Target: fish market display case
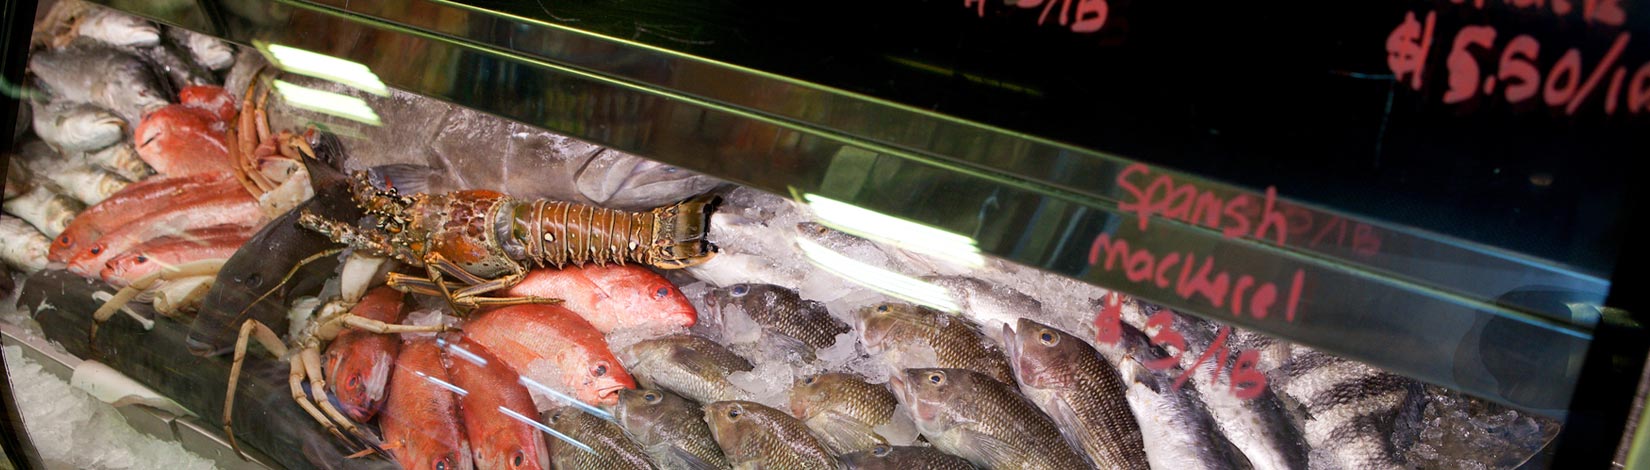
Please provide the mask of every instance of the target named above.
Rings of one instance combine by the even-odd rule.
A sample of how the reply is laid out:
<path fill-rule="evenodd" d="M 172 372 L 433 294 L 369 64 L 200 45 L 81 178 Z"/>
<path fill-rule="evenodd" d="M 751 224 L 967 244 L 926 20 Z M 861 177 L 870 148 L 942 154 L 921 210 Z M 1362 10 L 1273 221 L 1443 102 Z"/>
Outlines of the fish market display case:
<path fill-rule="evenodd" d="M 417 424 L 462 435 L 523 426 L 559 467 L 594 468 L 618 452 L 673 469 L 689 458 L 586 444 L 659 438 L 632 428 L 620 388 L 666 389 L 702 404 L 716 456 L 737 464 L 731 420 L 742 413 L 799 435 L 829 460 L 888 459 L 897 452 L 840 437 L 841 423 L 805 392 L 839 371 L 870 382 L 914 429 L 877 427 L 870 442 L 956 453 L 978 466 L 1036 465 L 1034 456 L 1078 455 L 1047 468 L 1492 468 L 1631 465 L 1647 356 L 1642 283 L 1627 227 L 1643 193 L 1622 162 L 1650 150 L 1650 50 L 1641 1 L 1361 2 L 1337 5 L 1052 0 L 860 2 L 574 2 L 254 0 L 100 1 L 96 4 L 8 2 L 5 86 L 19 123 L 8 148 L 7 236 L 19 307 L 5 322 L 8 406 L 28 420 L 55 375 L 108 402 L 132 429 L 221 465 L 389 467 L 423 451 L 401 439 L 394 371 L 436 367 L 463 400 L 502 400 L 514 415 Z M 328 280 L 341 271 L 406 290 L 400 357 L 377 374 L 378 396 L 355 393 L 353 348 L 375 327 L 367 307 L 394 295 Z M 1026 411 L 1056 445 L 967 441 L 963 447 L 1010 449 L 981 455 L 958 449 L 946 412 L 1000 406 Z M 1037 354 L 1065 338 L 1087 348 L 1070 378 Z M 576 349 L 584 360 L 547 366 L 487 338 L 519 338 L 529 351 Z M 648 348 L 682 351 L 724 373 L 681 377 Z M 521 397 L 471 386 L 491 365 L 520 378 Z M 972 384 L 1002 395 L 926 396 L 922 382 Z M 421 224 L 444 216 L 471 225 L 467 232 L 423 238 Z M 337 399 L 300 406 L 293 394 L 326 380 Z M 455 468 L 501 464 L 472 439 Z M 48 446 L 37 430 L 5 443 L 8 457 Z M 234 436 L 225 436 L 225 391 L 234 375 Z M 288 321 L 344 308 L 350 322 Z M 889 325 L 880 314 L 933 328 L 931 337 Z M 482 188 L 526 202 L 500 212 Z M 467 239 L 494 258 L 460 259 Z M 104 460 L 60 460 L 58 466 L 119 466 Z M 583 320 L 549 321 L 540 310 L 577 313 Z"/>

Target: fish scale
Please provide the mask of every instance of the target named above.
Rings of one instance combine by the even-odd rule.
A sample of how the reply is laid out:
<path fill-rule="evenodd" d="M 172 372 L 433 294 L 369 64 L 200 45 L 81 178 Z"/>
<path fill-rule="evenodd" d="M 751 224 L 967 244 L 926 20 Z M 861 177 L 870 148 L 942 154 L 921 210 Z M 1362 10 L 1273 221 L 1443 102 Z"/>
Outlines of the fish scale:
<path fill-rule="evenodd" d="M 694 335 L 674 335 L 661 338 L 639 342 L 626 349 L 627 366 L 634 375 L 642 379 L 649 387 L 666 389 L 702 403 L 749 398 L 749 393 L 730 382 L 727 377 L 735 372 L 750 372 L 754 366 L 747 360 L 714 341 Z"/>
<path fill-rule="evenodd" d="M 931 447 L 905 446 L 882 446 L 872 450 L 857 452 L 842 456 L 840 460 L 845 470 L 973 470 L 976 468 L 966 460 L 959 457 L 943 453 Z"/>
<path fill-rule="evenodd" d="M 1304 423 L 1304 438 L 1313 449 L 1311 456 L 1312 466 L 1353 470 L 1405 468 L 1390 438 L 1400 409 L 1423 392 L 1418 382 L 1307 348 L 1296 346 L 1288 363 L 1270 373 L 1276 388 L 1303 406 L 1308 417 Z"/>
<path fill-rule="evenodd" d="M 1088 462 L 1061 435 L 1058 427 L 1049 417 L 1009 386 L 980 373 L 964 369 L 926 368 L 905 370 L 903 376 L 895 375 L 893 385 L 901 403 L 911 410 L 918 429 L 939 450 L 965 458 L 976 465 L 988 468 L 1046 469 L 1069 469 L 1090 468 Z"/>
<path fill-rule="evenodd" d="M 590 447 L 590 452 L 559 439 L 549 438 L 553 468 L 608 470 L 652 469 L 656 468 L 638 444 L 630 439 L 618 425 L 572 407 L 563 407 L 550 412 L 549 422 L 552 428 L 574 440 Z"/>
<path fill-rule="evenodd" d="M 668 470 L 704 470 L 729 468 L 728 463 L 716 443 L 699 405 L 671 392 L 660 390 L 625 390 L 620 392 L 620 400 L 615 412 L 618 422 L 648 453 L 659 467 Z"/>
<path fill-rule="evenodd" d="M 1091 347 L 1080 339 L 1057 329 L 1022 318 L 1013 331 L 1005 326 L 1003 335 L 1022 390 L 1026 396 L 1059 423 L 1067 436 L 1073 438 L 1098 468 L 1145 470 L 1148 465 L 1139 425 L 1127 403 L 1124 386 L 1115 369 Z"/>
<path fill-rule="evenodd" d="M 868 351 L 887 354 L 890 368 L 896 370 L 924 367 L 961 368 L 976 371 L 1006 384 L 1014 383 L 1013 374 L 1003 351 L 985 337 L 976 326 L 964 319 L 925 307 L 895 303 L 886 303 L 864 308 L 857 312 L 859 334 Z M 923 355 L 928 349 L 933 352 L 932 359 Z"/>
<path fill-rule="evenodd" d="M 713 305 L 720 306 L 737 305 L 753 320 L 764 328 L 784 336 L 798 340 L 813 348 L 828 348 L 835 344 L 838 335 L 852 331 L 849 326 L 830 315 L 824 304 L 812 300 L 802 299 L 796 291 L 772 284 L 737 284 L 713 291 Z"/>
<path fill-rule="evenodd" d="M 892 424 L 895 419 L 910 421 L 908 416 L 896 415 L 897 397 L 883 385 L 868 383 L 851 374 L 831 373 L 803 379 L 792 389 L 790 403 L 793 414 L 807 424 L 834 452 L 843 453 L 871 450 L 876 446 L 890 444 L 889 437 L 877 433 L 878 427 Z"/>
<path fill-rule="evenodd" d="M 833 470 L 837 467 L 834 457 L 799 420 L 783 412 L 757 403 L 745 401 L 725 401 L 705 405 L 706 419 L 718 444 L 735 469 Z"/>

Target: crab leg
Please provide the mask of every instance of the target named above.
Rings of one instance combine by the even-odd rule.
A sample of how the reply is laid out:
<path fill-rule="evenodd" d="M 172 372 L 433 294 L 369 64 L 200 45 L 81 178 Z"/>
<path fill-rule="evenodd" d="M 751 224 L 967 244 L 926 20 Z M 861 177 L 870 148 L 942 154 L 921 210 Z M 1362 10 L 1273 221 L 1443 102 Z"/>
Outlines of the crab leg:
<path fill-rule="evenodd" d="M 239 447 L 233 431 L 232 422 L 235 394 L 249 341 L 254 338 L 267 350 L 277 357 L 287 356 L 288 350 L 271 328 L 256 320 L 247 320 L 243 324 L 236 343 L 227 389 L 223 414 L 224 431 L 233 449 L 244 460 L 249 460 Z M 289 358 L 291 369 L 289 376 L 289 384 L 294 398 L 303 409 L 341 440 L 347 439 L 336 427 L 332 425 L 321 412 L 309 404 L 302 388 L 302 382 L 305 372 L 297 357 Z"/>
<path fill-rule="evenodd" d="M 306 404 L 303 399 L 307 398 L 313 401 L 327 417 L 331 418 L 330 423 L 323 419 L 323 424 L 336 433 L 335 423 L 368 447 L 387 456 L 387 452 L 382 449 L 380 439 L 364 431 L 341 413 L 332 405 L 325 389 L 325 379 L 322 372 L 318 343 L 302 349 L 294 359 L 295 369 L 300 368 L 296 364 L 302 363 L 301 370 L 308 376 L 311 394 L 307 397 L 293 396 L 302 404 Z"/>
<path fill-rule="evenodd" d="M 93 313 L 93 319 L 89 330 L 90 340 L 88 344 L 95 345 L 98 329 L 101 324 L 105 322 L 140 293 L 152 287 L 156 282 L 190 276 L 209 275 L 217 273 L 228 260 L 222 259 L 208 259 L 173 266 L 169 266 L 135 280 L 119 291 Z"/>

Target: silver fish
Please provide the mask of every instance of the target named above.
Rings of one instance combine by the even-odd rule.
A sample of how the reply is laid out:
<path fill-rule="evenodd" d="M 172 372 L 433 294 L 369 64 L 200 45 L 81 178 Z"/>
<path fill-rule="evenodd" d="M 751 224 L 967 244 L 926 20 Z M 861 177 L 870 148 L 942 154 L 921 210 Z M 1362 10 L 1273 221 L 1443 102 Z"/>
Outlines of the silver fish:
<path fill-rule="evenodd" d="M 1209 351 L 1218 337 L 1219 326 L 1212 322 L 1146 305 L 1142 308 L 1125 308 L 1124 320 L 1132 326 L 1143 327 L 1148 320 L 1144 314 L 1150 312 L 1156 315 L 1166 312 L 1173 317 L 1170 327 L 1184 338 L 1188 351 L 1167 351 L 1178 356 L 1182 370 L 1193 370 L 1192 378 L 1184 386 L 1195 387 L 1221 432 L 1249 459 L 1256 469 L 1267 470 L 1287 469 L 1304 470 L 1308 463 L 1306 443 L 1289 418 L 1282 404 L 1270 388 L 1261 388 L 1255 397 L 1248 399 L 1238 398 L 1232 390 L 1230 372 L 1241 351 L 1228 329 L 1227 338 L 1222 341 L 1226 357 L 1213 356 Z M 1219 369 L 1229 372 L 1216 375 Z"/>
<path fill-rule="evenodd" d="M 76 158 L 65 158 L 54 151 L 42 141 L 32 141 L 21 146 L 16 156 L 34 174 L 42 177 L 51 182 L 64 193 L 87 205 L 95 205 L 130 184 L 127 180 L 95 168 Z"/>
<path fill-rule="evenodd" d="M 166 36 L 185 47 L 194 63 L 213 71 L 221 71 L 229 68 L 234 62 L 234 49 L 227 43 L 211 36 L 197 33 L 183 28 L 166 28 Z"/>
<path fill-rule="evenodd" d="M 137 182 L 149 176 L 154 173 L 138 155 L 135 149 L 128 141 L 123 141 L 95 151 L 81 154 L 81 158 L 91 165 L 114 174 L 129 181 Z"/>
<path fill-rule="evenodd" d="M 1002 334 L 1021 391 L 1060 425 L 1064 434 L 1075 442 L 1098 468 L 1145 470 L 1148 465 L 1140 429 L 1125 397 L 1126 389 L 1113 366 L 1085 341 L 1065 332 L 1022 317 L 1012 330 L 1005 326 Z"/>
<path fill-rule="evenodd" d="M 10 158 L 7 164 L 8 168 L 4 184 L 4 194 L 3 199 L 8 200 L 24 194 L 33 189 L 35 183 L 32 178 L 32 174 L 18 159 Z"/>
<path fill-rule="evenodd" d="M 1055 470 L 1089 468 L 1087 460 L 1062 437 L 1058 427 L 1052 420 L 1008 385 L 982 374 L 964 369 L 908 369 L 891 377 L 891 384 L 900 402 L 909 409 L 920 432 L 941 451 L 962 457 L 979 466 L 989 468 L 1042 469 Z"/>
<path fill-rule="evenodd" d="M 94 7 L 82 14 L 74 29 L 78 35 L 120 47 L 143 47 L 155 45 L 160 39 L 160 30 L 156 25 L 138 17 L 107 8 Z"/>
<path fill-rule="evenodd" d="M 0 259 L 13 268 L 23 272 L 31 274 L 45 268 L 47 262 L 46 255 L 50 248 L 50 240 L 25 221 L 9 215 L 0 215 Z"/>
<path fill-rule="evenodd" d="M 1163 371 L 1152 371 L 1143 364 L 1170 357 L 1162 349 L 1150 344 L 1144 333 L 1125 323 L 1119 325 L 1120 337 L 1116 343 L 1098 343 L 1095 348 L 1118 368 L 1119 376 L 1126 388 L 1125 396 L 1140 428 L 1148 460 L 1152 468 L 1197 469 L 1236 469 L 1249 467 L 1247 460 L 1217 428 L 1214 421 L 1203 407 L 1196 392 L 1190 387 L 1174 388 L 1175 377 L 1180 373 L 1178 366 L 1171 366 Z"/>
<path fill-rule="evenodd" d="M 33 110 L 33 128 L 39 137 L 64 152 L 82 152 L 105 148 L 121 140 L 125 133 L 127 122 L 113 113 L 91 104 L 68 101 L 58 101 L 49 103 L 31 102 Z"/>
<path fill-rule="evenodd" d="M 129 124 L 138 122 L 150 111 L 166 106 L 169 102 L 160 80 L 149 66 L 140 59 L 128 53 L 99 42 L 81 39 L 73 42 L 61 49 L 37 51 L 30 56 L 28 69 L 55 100 L 89 103 L 114 112 Z"/>
<path fill-rule="evenodd" d="M 218 81 L 208 70 L 194 63 L 183 46 L 167 38 L 154 45 L 134 49 L 133 52 L 147 60 L 168 82 L 172 90 L 176 92 L 190 86 L 201 85 L 217 85 Z"/>
<path fill-rule="evenodd" d="M 839 460 L 845 470 L 972 470 L 976 467 L 963 458 L 944 453 L 932 447 L 878 445 L 874 449 L 842 455 Z"/>
<path fill-rule="evenodd" d="M 1394 447 L 1390 433 L 1402 409 L 1418 404 L 1423 386 L 1417 381 L 1304 347 L 1296 346 L 1290 361 L 1270 374 L 1275 388 L 1301 405 L 1305 412 L 1304 437 L 1312 449 L 1310 457 L 1312 468 L 1336 468 L 1344 470 L 1393 469 L 1410 468 Z"/>
<path fill-rule="evenodd" d="M 962 308 L 963 313 L 982 326 L 982 331 L 1001 343 L 1004 338 L 998 337 L 1005 326 L 1012 327 L 1019 318 L 1041 319 L 1043 308 L 1041 302 L 1011 287 L 964 276 L 924 276 L 920 279 L 947 289 Z"/>
<path fill-rule="evenodd" d="M 84 205 L 69 197 L 59 194 L 47 184 L 36 184 L 32 189 L 21 195 L 4 201 L 3 210 L 24 220 L 50 238 L 54 238 L 64 230 L 75 215 L 84 209 Z"/>

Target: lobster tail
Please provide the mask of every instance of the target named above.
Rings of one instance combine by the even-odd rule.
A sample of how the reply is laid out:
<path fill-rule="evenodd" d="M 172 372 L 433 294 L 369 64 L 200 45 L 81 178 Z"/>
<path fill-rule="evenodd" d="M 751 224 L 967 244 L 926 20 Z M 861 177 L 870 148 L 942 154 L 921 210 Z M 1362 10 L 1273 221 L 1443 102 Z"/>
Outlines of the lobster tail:
<path fill-rule="evenodd" d="M 714 193 L 706 193 L 672 205 L 655 209 L 654 248 L 650 265 L 662 269 L 678 269 L 693 266 L 707 261 L 717 253 L 718 248 L 708 240 L 707 235 L 711 223 L 710 218 L 721 201 L 720 196 Z"/>

